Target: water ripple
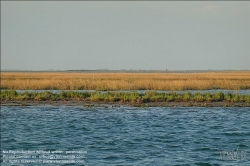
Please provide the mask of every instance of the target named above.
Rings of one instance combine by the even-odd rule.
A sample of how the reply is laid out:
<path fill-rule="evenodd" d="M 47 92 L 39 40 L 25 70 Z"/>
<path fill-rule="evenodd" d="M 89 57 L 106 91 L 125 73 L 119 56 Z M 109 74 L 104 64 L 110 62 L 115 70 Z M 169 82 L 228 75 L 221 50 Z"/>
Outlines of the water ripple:
<path fill-rule="evenodd" d="M 83 150 L 87 152 L 85 161 L 87 165 L 205 165 L 233 165 L 238 164 L 234 161 L 227 161 L 220 159 L 220 151 L 227 150 L 234 150 L 238 148 L 249 152 L 250 148 L 250 119 L 249 108 L 161 108 L 153 108 L 141 109 L 129 107 L 122 107 L 113 109 L 103 108 L 86 108 L 77 106 L 49 106 L 27 107 L 11 107 L 3 106 L 1 110 L 1 150 Z M 238 165 L 250 165 L 249 156 L 248 160 L 239 162 Z"/>

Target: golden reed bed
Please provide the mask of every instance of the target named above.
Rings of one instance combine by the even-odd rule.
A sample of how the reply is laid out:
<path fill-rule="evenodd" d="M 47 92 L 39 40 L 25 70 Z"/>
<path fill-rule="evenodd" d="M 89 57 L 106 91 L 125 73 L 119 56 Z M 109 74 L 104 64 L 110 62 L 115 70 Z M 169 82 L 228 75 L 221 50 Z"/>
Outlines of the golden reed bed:
<path fill-rule="evenodd" d="M 91 72 L 93 73 L 75 72 L 1 72 L 1 89 L 13 89 L 26 90 L 30 89 L 37 90 L 196 90 L 219 89 L 229 89 L 233 90 L 246 89 L 250 89 L 250 71 L 238 71 L 236 72 L 215 72 L 193 73 L 99 73 Z"/>

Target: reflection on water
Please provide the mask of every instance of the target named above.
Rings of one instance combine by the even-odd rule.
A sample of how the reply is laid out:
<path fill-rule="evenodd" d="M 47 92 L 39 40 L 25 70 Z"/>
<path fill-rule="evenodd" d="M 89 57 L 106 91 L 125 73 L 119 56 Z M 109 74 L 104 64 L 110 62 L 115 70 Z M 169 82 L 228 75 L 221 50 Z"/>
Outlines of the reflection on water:
<path fill-rule="evenodd" d="M 245 155 L 247 160 L 239 160 L 238 163 L 234 160 L 226 160 L 220 156 L 224 152 L 236 150 L 250 152 L 250 119 L 249 108 L 161 108 L 157 107 L 144 109 L 140 108 L 125 107 L 113 108 L 88 108 L 76 106 L 57 106 L 7 107 L 3 106 L 1 109 L 1 150 L 36 150 L 53 151 L 57 150 L 64 151 L 86 151 L 84 160 L 87 165 L 177 165 L 185 164 L 190 165 L 207 165 L 211 164 L 226 165 L 250 165 L 249 154 Z M 7 163 L 1 163 L 4 165 L 12 165 Z M 68 165 L 79 165 L 72 163 Z M 22 164 L 25 165 L 33 165 L 31 164 Z"/>

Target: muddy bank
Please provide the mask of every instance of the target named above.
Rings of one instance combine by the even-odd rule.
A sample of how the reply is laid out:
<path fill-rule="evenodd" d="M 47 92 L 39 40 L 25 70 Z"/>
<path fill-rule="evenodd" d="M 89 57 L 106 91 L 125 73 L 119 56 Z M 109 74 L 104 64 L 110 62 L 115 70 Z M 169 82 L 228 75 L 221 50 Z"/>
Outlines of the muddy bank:
<path fill-rule="evenodd" d="M 1 106 L 46 106 L 44 105 L 59 106 L 63 105 L 66 106 L 73 106 L 94 107 L 118 107 L 122 106 L 141 107 L 250 107 L 250 103 L 242 102 L 229 102 L 225 101 L 211 102 L 174 102 L 176 101 L 170 102 L 149 102 L 145 103 L 131 102 L 101 102 L 82 101 L 74 100 L 54 101 L 33 101 L 30 100 L 26 101 L 1 101 Z"/>

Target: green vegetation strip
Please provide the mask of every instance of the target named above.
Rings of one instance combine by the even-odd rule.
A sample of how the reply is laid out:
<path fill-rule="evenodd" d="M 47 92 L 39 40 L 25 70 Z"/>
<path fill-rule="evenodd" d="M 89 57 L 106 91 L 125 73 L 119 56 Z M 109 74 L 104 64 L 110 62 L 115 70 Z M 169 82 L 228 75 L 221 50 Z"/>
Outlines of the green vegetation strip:
<path fill-rule="evenodd" d="M 105 92 L 105 93 L 97 91 L 95 92 L 89 92 L 63 91 L 57 94 L 53 93 L 49 91 L 43 92 L 29 92 L 19 93 L 13 90 L 1 90 L 0 97 L 2 102 L 3 101 L 53 101 L 68 100 L 72 99 L 80 101 L 105 102 L 136 102 L 140 103 L 155 102 L 173 102 L 171 101 L 180 102 L 186 102 L 190 101 L 203 102 L 216 102 L 220 101 L 233 102 L 239 102 L 250 103 L 250 95 L 243 95 L 228 93 L 224 93 L 220 92 L 216 93 L 200 93 L 198 92 L 194 94 L 187 92 L 189 93 L 180 94 L 175 92 L 167 93 L 158 93 L 154 91 L 146 91 L 145 93 L 131 92 Z"/>

